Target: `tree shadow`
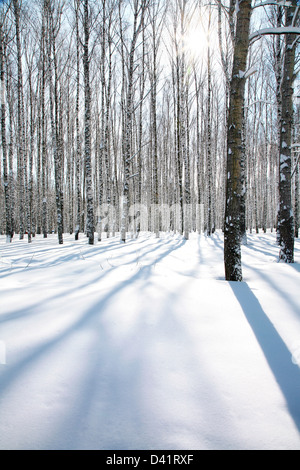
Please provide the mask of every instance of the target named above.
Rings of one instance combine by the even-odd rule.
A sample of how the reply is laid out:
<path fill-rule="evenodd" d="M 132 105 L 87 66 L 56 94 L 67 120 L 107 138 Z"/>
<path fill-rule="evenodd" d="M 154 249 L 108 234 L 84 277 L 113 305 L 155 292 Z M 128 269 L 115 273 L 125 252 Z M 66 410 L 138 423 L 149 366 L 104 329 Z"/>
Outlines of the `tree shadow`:
<path fill-rule="evenodd" d="M 229 283 L 240 305 L 249 324 L 253 331 L 265 357 L 285 399 L 290 415 L 294 422 L 300 433 L 300 368 L 292 362 L 292 357 L 291 353 L 275 328 L 263 310 L 259 302 L 246 282 L 241 283 Z"/>
<path fill-rule="evenodd" d="M 2 384 L 0 382 L 0 394 L 17 378 L 19 373 L 32 365 L 37 360 L 57 345 L 65 341 L 75 332 L 85 327 L 92 321 L 100 316 L 106 306 L 121 292 L 129 286 L 135 285 L 137 281 L 142 280 L 148 283 L 153 267 L 173 252 L 183 246 L 187 241 L 182 239 L 175 242 L 171 240 L 166 242 L 160 243 L 154 248 L 152 247 L 142 254 L 143 255 L 154 252 L 160 249 L 163 250 L 147 264 L 143 266 L 125 280 L 118 282 L 95 304 L 85 311 L 69 326 L 54 337 L 46 341 L 41 345 L 36 346 L 29 354 L 21 359 L 16 365 L 12 366 L 3 376 Z M 27 308 L 17 312 L 13 316 L 10 314 L 1 319 L 1 322 L 12 320 L 31 312 Z M 46 299 L 47 301 L 56 299 L 60 297 L 64 298 L 67 295 L 65 291 L 60 294 L 51 295 Z M 94 283 L 100 282 L 100 279 L 104 277 L 106 273 L 96 275 Z M 79 287 L 81 290 L 90 285 L 91 281 L 88 281 Z M 74 290 L 79 290 L 77 286 L 66 292 L 69 294 Z M 114 267 L 109 270 L 114 271 Z M 31 310 L 34 308 L 31 305 Z"/>
<path fill-rule="evenodd" d="M 291 307 L 295 315 L 296 315 L 298 318 L 300 313 L 298 304 L 297 304 L 291 296 L 286 295 L 286 293 L 282 285 L 281 286 L 279 282 L 274 282 L 274 279 L 269 276 L 262 270 L 252 266 L 243 262 L 243 267 L 246 267 L 251 270 L 257 275 L 259 276 L 270 285 L 270 286 L 277 294 L 281 295 L 284 299 Z M 285 266 L 290 267 L 294 266 L 291 262 L 290 264 L 285 264 Z"/>
<path fill-rule="evenodd" d="M 290 263 L 290 266 L 295 270 L 300 273 L 300 263 Z"/>
<path fill-rule="evenodd" d="M 153 266 L 162 260 L 185 244 L 185 240 L 181 239 L 176 242 L 172 241 L 160 242 L 154 247 L 146 247 L 142 255 L 157 253 L 146 264 L 122 281 L 116 281 L 104 295 L 99 295 L 100 299 L 93 305 L 83 310 L 79 316 L 75 315 L 74 320 L 59 332 L 32 347 L 14 363 L 10 364 L 2 373 L 0 385 L 0 396 L 2 400 L 11 389 L 34 368 L 39 366 L 59 350 L 64 351 L 61 359 L 62 365 L 66 360 L 64 346 L 69 341 L 74 341 L 74 337 L 83 333 L 89 337 L 89 342 L 84 343 L 85 347 L 80 346 L 75 354 L 74 361 L 86 365 L 80 368 L 71 376 L 77 391 L 68 394 L 70 402 L 59 415 L 51 417 L 52 422 L 57 426 L 53 436 L 41 437 L 38 444 L 43 444 L 43 448 L 61 448 L 66 445 L 71 448 L 80 448 L 86 431 L 85 427 L 91 422 L 95 430 L 96 436 L 92 443 L 96 448 L 100 446 L 109 446 L 112 438 L 117 450 L 124 446 L 124 441 L 128 446 L 128 437 L 125 433 L 113 435 L 116 426 L 123 426 L 133 435 L 132 427 L 139 429 L 145 425 L 140 424 L 140 413 L 143 409 L 144 403 L 139 395 L 139 387 L 134 385 L 139 381 L 145 369 L 143 361 L 140 365 L 136 361 L 129 367 L 126 361 L 126 351 L 131 347 L 130 343 L 122 344 L 117 341 L 111 345 L 110 331 L 106 331 L 106 324 L 102 322 L 103 314 L 120 293 L 141 280 L 141 288 L 149 285 Z M 50 392 L 59 403 L 60 395 L 55 396 L 56 391 L 60 392 L 62 385 L 68 391 L 68 387 L 58 372 L 58 377 Z M 57 442 L 57 435 L 66 435 L 70 422 L 72 431 L 66 440 L 61 444 Z M 97 412 L 104 421 L 107 437 L 100 432 L 101 428 L 96 417 Z M 98 282 L 105 274 L 99 273 L 95 278 L 94 282 Z M 43 404 L 47 398 L 48 394 L 38 396 Z M 105 399 L 105 407 L 102 406 L 102 399 Z M 45 380 L 47 372 L 40 380 Z M 100 434 L 101 438 L 97 443 L 96 440 Z M 144 442 L 141 435 L 141 448 Z M 138 404 L 135 411 L 133 404 Z M 106 439 L 105 443 L 101 442 L 102 438 Z M 107 396 L 111 397 L 107 403 Z M 61 434 L 57 431 L 59 426 Z M 110 272 L 115 271 L 111 267 Z M 110 354 L 106 355 L 107 350 Z"/>

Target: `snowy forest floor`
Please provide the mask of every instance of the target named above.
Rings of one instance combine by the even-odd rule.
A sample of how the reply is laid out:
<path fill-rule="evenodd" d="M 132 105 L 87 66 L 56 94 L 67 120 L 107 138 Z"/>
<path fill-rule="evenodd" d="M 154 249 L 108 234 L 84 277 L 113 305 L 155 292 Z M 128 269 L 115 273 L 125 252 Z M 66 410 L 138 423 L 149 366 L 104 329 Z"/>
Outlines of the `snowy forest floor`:
<path fill-rule="evenodd" d="M 217 232 L 210 238 L 194 234 L 189 241 L 166 234 L 159 239 L 147 233 L 122 245 L 117 238 L 106 239 L 91 247 L 84 236 L 76 243 L 73 236 L 65 235 L 64 245 L 58 245 L 55 234 L 45 240 L 38 236 L 30 246 L 26 240 L 5 244 L 5 237 L 0 237 L 0 449 L 103 449 L 107 450 L 260 449 L 300 449 L 300 241 L 296 240 L 295 265 L 277 264 L 278 250 L 275 233 L 248 235 L 248 245 L 243 247 L 243 283 L 224 282 L 222 232 Z"/>

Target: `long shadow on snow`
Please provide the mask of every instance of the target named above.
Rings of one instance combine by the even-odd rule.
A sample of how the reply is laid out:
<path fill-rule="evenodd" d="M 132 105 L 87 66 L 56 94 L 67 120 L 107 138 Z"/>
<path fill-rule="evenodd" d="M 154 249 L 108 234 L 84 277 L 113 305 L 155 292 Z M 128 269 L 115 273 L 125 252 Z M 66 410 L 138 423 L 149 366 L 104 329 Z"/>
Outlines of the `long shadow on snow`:
<path fill-rule="evenodd" d="M 290 266 L 295 270 L 300 273 L 300 264 L 298 263 L 291 263 Z"/>
<path fill-rule="evenodd" d="M 216 268 L 214 259 L 213 261 L 209 261 L 209 256 L 205 255 L 205 251 L 201 245 L 201 241 L 203 236 L 202 234 L 198 236 L 198 243 L 197 241 L 198 249 L 198 254 L 199 266 L 203 265 L 209 267 L 212 274 L 212 278 L 214 278 L 217 280 L 224 280 L 224 276 L 216 276 L 214 270 Z M 223 243 L 222 236 L 216 232 L 209 237 L 205 236 L 205 239 L 209 241 L 209 245 L 213 250 L 214 246 L 216 250 L 223 252 Z M 190 273 L 191 276 L 197 273 L 198 270 L 194 270 L 194 271 Z"/>
<path fill-rule="evenodd" d="M 70 295 L 74 292 L 78 293 L 79 289 L 82 290 L 93 283 L 99 282 L 108 274 L 109 274 L 121 266 L 128 266 L 132 264 L 137 264 L 140 259 L 147 255 L 167 246 L 171 245 L 165 256 L 165 252 L 158 258 L 152 261 L 154 262 L 143 267 L 149 269 L 163 258 L 181 246 L 181 241 L 173 245 L 174 240 L 171 239 L 158 244 L 154 247 L 152 246 L 147 250 L 137 255 L 136 259 L 117 265 L 110 265 L 109 269 L 104 271 L 99 275 L 97 275 L 93 281 L 89 280 L 80 286 L 76 285 L 75 287 L 56 295 L 50 295 L 42 300 L 44 305 L 47 302 L 63 298 Z M 37 302 L 27 307 L 5 314 L 6 313 L 1 314 L 0 323 L 3 323 L 20 318 L 25 315 L 29 316 L 38 315 L 41 313 L 41 304 L 39 300 Z M 118 258 L 122 259 L 122 254 L 121 251 L 118 255 L 114 257 L 114 263 Z M 21 268 L 17 272 L 28 269 L 40 269 L 40 265 L 36 268 Z M 8 275 L 0 277 L 7 277 L 16 273 L 16 269 Z M 33 310 L 37 310 L 35 314 Z M 141 272 L 147 271 L 145 269 Z M 140 269 L 138 273 L 142 271 Z"/>
<path fill-rule="evenodd" d="M 253 271 L 258 275 L 272 287 L 276 292 L 282 296 L 286 302 L 290 304 L 291 307 L 297 316 L 299 316 L 299 308 L 298 306 L 290 297 L 286 295 L 286 293 L 279 284 L 274 282 L 271 278 L 267 276 L 265 272 L 250 265 L 244 262 L 243 261 L 242 265 L 248 268 L 246 269 L 250 269 Z M 294 266 L 291 264 L 287 265 L 290 266 Z"/>
<path fill-rule="evenodd" d="M 223 237 L 221 237 L 219 233 L 215 232 L 210 238 L 210 239 L 213 243 L 215 245 L 216 249 L 221 250 L 223 253 L 224 246 L 224 242 Z"/>
<path fill-rule="evenodd" d="M 248 243 L 242 247 L 246 249 L 252 250 L 256 253 L 261 253 L 266 256 L 278 261 L 279 255 L 279 251 L 280 249 L 276 241 L 275 236 L 273 242 L 263 236 L 257 235 L 257 234 L 252 236 L 250 233 L 250 237 L 248 234 Z M 295 262 L 295 267 L 292 262 L 291 265 L 293 267 L 298 271 L 300 271 L 299 264 Z M 260 250 L 257 246 L 257 239 L 263 245 L 265 246 L 265 250 L 262 245 Z M 295 253 L 296 255 L 299 249 L 296 243 L 297 241 L 295 238 Z M 272 251 L 269 251 L 271 247 Z"/>
<path fill-rule="evenodd" d="M 82 400 L 76 405 L 80 418 L 76 418 L 79 422 L 83 421 L 95 411 L 93 408 L 97 393 L 103 388 L 101 368 L 105 359 L 109 360 L 109 378 L 106 386 L 109 391 L 110 400 L 106 407 L 101 410 L 101 427 L 107 428 L 107 422 L 116 421 L 114 425 L 118 431 L 112 434 L 108 425 L 108 432 L 101 432 L 101 438 L 95 439 L 96 448 L 115 450 L 143 449 L 145 438 L 145 432 L 150 446 L 154 442 L 155 448 L 161 449 L 165 448 L 158 445 L 159 440 L 164 434 L 163 428 L 150 432 L 147 414 L 147 401 L 145 397 L 139 396 L 139 383 L 148 366 L 147 362 L 152 355 L 153 340 L 146 335 L 139 340 L 143 347 L 139 356 L 135 357 L 134 362 L 128 370 L 128 365 L 124 366 L 122 359 L 124 345 L 117 345 L 114 356 L 110 354 L 109 358 L 97 357 L 98 362 L 91 366 L 84 381 L 86 389 L 81 394 Z M 184 325 L 179 329 L 176 317 L 167 313 L 173 308 L 167 302 L 159 321 L 153 328 L 152 334 L 158 341 L 164 341 L 166 334 L 171 342 L 171 349 L 174 348 L 174 354 L 168 355 L 168 360 L 177 360 L 176 352 L 180 355 L 180 346 L 186 348 L 184 330 Z M 150 278 L 152 264 L 143 267 L 128 280 L 123 281 L 119 291 L 139 280 L 143 280 L 145 286 Z M 86 315 L 93 318 L 95 312 L 103 310 L 109 303 L 111 298 L 114 294 L 112 292 L 89 309 Z M 82 448 L 80 428 L 74 421 L 74 434 L 72 438 L 72 448 L 77 449 Z M 191 349 L 186 369 L 186 373 L 189 380 L 195 378 L 188 375 L 188 371 L 199 366 L 198 360 Z M 138 337 L 138 332 L 147 330 L 146 326 L 140 327 L 145 318 L 140 315 L 138 327 L 133 325 L 129 336 L 133 339 Z M 184 240 L 173 248 L 161 254 L 154 262 L 159 262 L 169 254 L 182 246 L 185 242 Z M 217 418 L 218 414 L 215 408 L 205 410 L 209 419 Z M 200 381 L 193 384 L 192 389 L 199 388 L 199 394 L 203 393 L 203 388 Z M 217 394 L 213 385 L 208 385 L 208 378 L 205 382 L 211 395 Z M 222 416 L 227 412 L 218 399 L 219 412 Z M 110 350 L 112 345 L 103 346 L 107 338 L 105 334 L 101 341 L 104 349 Z M 180 296 L 178 291 L 170 302 L 175 304 Z M 61 429 L 57 434 L 63 434 L 65 419 L 61 424 Z M 224 434 L 222 429 L 222 445 L 226 448 Z M 66 420 L 70 422 L 74 419 L 71 412 Z M 127 433 L 119 432 L 119 428 L 127 428 Z M 161 425 L 158 416 L 151 417 Z M 191 428 L 195 425 L 196 417 L 191 422 Z M 151 396 L 152 390 L 150 385 L 147 393 Z M 204 368 L 202 369 L 201 378 L 203 383 Z M 98 332 L 103 331 L 103 324 Z M 132 435 L 136 435 L 132 443 Z M 232 444 L 228 438 L 228 446 Z M 162 362 L 167 358 L 162 356 Z M 191 391 L 191 401 L 194 396 Z M 194 367 L 190 366 L 194 361 Z"/>
<path fill-rule="evenodd" d="M 300 433 L 300 371 L 299 367 L 292 363 L 291 354 L 284 342 L 271 322 L 263 310 L 259 302 L 247 284 L 248 283 L 229 283 L 236 297 L 242 308 L 246 318 L 253 331 L 274 376 L 286 401 L 289 412 Z"/>
<path fill-rule="evenodd" d="M 117 255 L 114 255 L 114 261 L 123 256 L 123 246 L 128 250 L 128 246 L 133 249 L 127 253 L 128 256 L 134 252 L 149 239 L 142 239 L 140 240 L 128 240 L 125 245 L 119 241 L 108 244 L 88 245 L 89 244 L 81 245 L 64 246 L 61 248 L 56 248 L 52 246 L 44 247 L 33 254 L 32 259 L 40 263 L 36 266 L 32 266 L 30 261 L 24 261 L 24 256 L 12 260 L 9 267 L 0 268 L 0 278 L 7 278 L 17 273 L 19 273 L 28 269 L 43 268 L 47 268 L 61 265 L 67 262 L 71 262 L 76 259 L 75 256 L 81 260 L 88 261 L 96 255 L 94 254 L 102 255 L 106 255 L 110 252 L 117 252 Z M 40 257 L 48 252 L 54 254 L 65 249 L 72 249 L 75 247 L 79 249 L 75 254 L 73 251 L 69 254 L 65 254 L 62 256 L 53 256 L 54 260 L 43 262 L 40 261 Z M 159 242 L 155 248 L 151 248 L 146 252 L 141 254 L 143 256 L 159 248 L 162 245 Z M 17 262 L 21 262 L 23 261 L 26 266 L 14 266 L 13 264 Z M 164 240 L 158 239 L 163 242 L 164 245 L 172 243 L 172 239 L 168 240 Z M 122 264 L 124 266 L 133 263 L 130 261 Z M 96 259 L 94 263 L 98 263 Z"/>
<path fill-rule="evenodd" d="M 255 254 L 260 253 L 265 256 L 269 258 L 272 258 L 275 262 L 277 258 L 278 260 L 278 252 L 277 254 L 269 251 L 271 249 L 267 247 L 265 249 L 263 248 L 258 248 L 254 241 L 248 241 L 247 244 L 243 245 L 242 244 L 242 249 L 251 250 L 255 252 Z M 269 244 L 272 248 L 273 250 L 275 245 Z M 265 240 L 262 241 L 265 242 Z"/>
<path fill-rule="evenodd" d="M 66 340 L 71 335 L 82 328 L 87 326 L 87 322 L 92 321 L 98 317 L 101 312 L 111 300 L 116 295 L 128 286 L 132 284 L 140 279 L 147 280 L 151 272 L 151 267 L 166 257 L 175 250 L 178 249 L 187 242 L 183 239 L 172 245 L 161 253 L 158 258 L 155 258 L 152 263 L 141 267 L 139 271 L 129 278 L 119 284 L 110 291 L 97 303 L 85 312 L 83 314 L 74 324 L 67 328 L 54 338 L 52 338 L 44 344 L 36 347 L 25 357 L 19 362 L 13 366 L 10 367 L 2 376 L 2 383 L 0 383 L 0 396 L 19 375 L 23 371 L 32 365 L 36 360 L 41 358 L 43 354 L 45 354 L 62 341 Z M 158 244 L 156 248 L 148 250 L 152 252 L 160 248 L 162 244 Z M 99 278 L 98 278 L 93 282 L 98 282 Z M 171 241 L 166 243 L 169 245 Z M 54 297 L 60 297 L 60 295 Z"/>

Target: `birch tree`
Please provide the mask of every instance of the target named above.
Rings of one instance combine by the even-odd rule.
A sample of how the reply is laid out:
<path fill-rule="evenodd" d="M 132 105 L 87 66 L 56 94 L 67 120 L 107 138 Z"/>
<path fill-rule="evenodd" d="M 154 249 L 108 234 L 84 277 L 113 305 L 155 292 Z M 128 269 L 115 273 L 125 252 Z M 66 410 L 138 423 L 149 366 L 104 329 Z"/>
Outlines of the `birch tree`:
<path fill-rule="evenodd" d="M 25 227 L 25 201 L 26 197 L 25 178 L 24 172 L 26 163 L 25 144 L 24 110 L 23 79 L 23 75 L 21 43 L 20 24 L 21 7 L 20 0 L 13 0 L 13 9 L 15 24 L 15 34 L 17 53 L 17 68 L 18 72 L 17 81 L 17 143 L 18 165 L 19 213 L 19 229 L 20 239 L 24 239 Z"/>
<path fill-rule="evenodd" d="M 292 140 L 293 118 L 293 85 L 295 78 L 295 54 L 296 46 L 300 33 L 300 29 L 297 25 L 299 14 L 299 8 L 297 0 L 293 0 L 285 5 L 285 21 L 284 26 L 281 26 L 281 22 L 284 16 L 280 6 L 278 6 L 277 21 L 277 27 L 267 28 L 257 31 L 251 35 L 250 39 L 254 40 L 265 35 L 284 35 L 284 48 L 281 56 L 280 42 L 277 39 L 276 50 L 276 68 L 277 90 L 278 124 L 279 124 L 278 136 L 279 144 L 279 192 L 278 231 L 278 240 L 280 247 L 279 260 L 289 263 L 294 263 L 294 219 L 292 207 Z"/>
<path fill-rule="evenodd" d="M 0 77 L 1 111 L 1 138 L 2 146 L 3 168 L 4 197 L 5 201 L 5 214 L 6 238 L 7 242 L 11 242 L 13 237 L 12 228 L 11 204 L 10 197 L 10 190 L 8 170 L 8 153 L 7 149 L 6 126 L 6 110 L 5 89 L 6 85 L 5 80 L 5 68 L 4 70 L 5 62 L 5 17 L 7 12 L 0 10 Z"/>
<path fill-rule="evenodd" d="M 290 264 L 294 262 L 294 220 L 292 206 L 292 152 L 293 107 L 293 85 L 295 77 L 295 53 L 297 36 L 289 33 L 285 35 L 285 46 L 283 62 L 281 89 L 281 109 L 279 127 L 280 136 L 279 143 L 280 154 L 279 159 L 279 204 L 278 225 L 280 250 L 279 259 Z M 299 8 L 297 0 L 292 0 L 292 6 L 287 8 L 286 13 L 286 27 L 294 26 L 297 20 Z"/>
<path fill-rule="evenodd" d="M 107 238 L 110 234 L 110 230 L 113 223 L 112 217 L 112 190 L 112 165 L 111 160 L 112 156 L 111 151 L 111 121 L 110 123 L 111 115 L 112 97 L 113 75 L 113 56 L 114 52 L 113 35 L 113 26 L 115 18 L 116 2 L 117 1 L 113 0 L 109 5 L 107 16 L 107 74 L 106 87 L 105 85 L 106 101 L 104 127 L 104 159 L 106 171 L 106 193 L 107 215 L 108 220 L 107 225 Z"/>
<path fill-rule="evenodd" d="M 213 192 L 212 184 L 213 186 L 212 177 L 213 177 L 212 170 L 212 145 L 211 124 L 212 116 L 211 118 L 212 98 L 212 88 L 211 65 L 210 34 L 211 24 L 211 11 L 210 9 L 208 18 L 207 47 L 207 178 L 208 204 L 207 227 L 207 235 L 210 236 L 213 230 L 213 224 L 212 219 L 213 205 L 212 190 Z"/>
<path fill-rule="evenodd" d="M 225 220 L 224 233 L 224 252 L 225 274 L 226 280 L 231 281 L 242 281 L 241 250 L 241 233 L 240 216 L 242 185 L 241 161 L 242 157 L 242 135 L 244 100 L 244 91 L 245 87 L 247 59 L 249 44 L 249 35 L 251 12 L 251 0 L 240 0 L 237 13 L 236 26 L 236 34 L 234 44 L 233 66 L 230 84 L 229 107 L 227 122 L 227 175 L 226 198 Z"/>
<path fill-rule="evenodd" d="M 126 96 L 125 109 L 123 110 L 124 116 L 124 121 L 122 141 L 123 158 L 124 166 L 123 182 L 122 205 L 121 234 L 121 241 L 126 242 L 126 232 L 128 224 L 129 202 L 129 184 L 131 176 L 131 146 L 134 106 L 134 85 L 135 61 L 136 51 L 138 44 L 138 39 L 143 28 L 146 11 L 150 0 L 132 0 L 131 4 L 133 17 L 132 35 L 130 41 L 127 68 L 127 75 Z"/>
<path fill-rule="evenodd" d="M 60 11 L 58 10 L 58 14 L 55 22 L 54 15 L 54 5 L 51 0 L 45 0 L 45 4 L 48 21 L 48 34 L 46 37 L 47 42 L 48 58 L 49 90 L 50 111 L 51 129 L 51 138 L 54 163 L 55 183 L 55 194 L 57 218 L 57 224 L 58 240 L 59 244 L 63 244 L 63 213 L 62 178 L 62 162 L 60 157 L 59 138 L 59 107 L 58 84 L 57 56 L 56 49 L 56 39 L 60 26 Z M 58 9 L 62 8 L 61 7 L 60 3 Z"/>
<path fill-rule="evenodd" d="M 86 226 L 86 230 L 90 246 L 94 244 L 94 210 L 92 170 L 91 149 L 91 100 L 90 77 L 90 58 L 89 45 L 90 29 L 89 6 L 89 0 L 84 0 L 83 9 L 83 27 L 84 33 L 83 56 L 84 82 L 84 107 L 85 111 L 84 120 L 85 150 L 84 149 L 85 157 L 85 168 L 86 190 L 87 209 Z"/>
<path fill-rule="evenodd" d="M 79 18 L 80 0 L 74 0 L 75 21 L 76 41 L 76 94 L 75 117 L 76 134 L 75 167 L 76 208 L 76 217 L 75 238 L 76 242 L 79 238 L 80 227 L 81 219 L 81 193 L 80 180 L 81 158 L 81 144 L 80 121 L 79 115 L 80 107 L 80 46 L 79 23 Z"/>
<path fill-rule="evenodd" d="M 154 226 L 153 228 L 157 238 L 159 237 L 159 191 L 160 187 L 159 182 L 159 166 L 158 143 L 158 133 L 157 110 L 157 94 L 159 74 L 160 73 L 158 61 L 159 48 L 163 23 L 164 15 L 161 10 L 162 8 L 161 1 L 155 1 L 149 9 L 151 18 L 150 17 L 151 45 L 151 60 L 149 65 L 150 73 L 150 81 L 151 91 L 150 95 L 151 105 L 151 133 L 152 145 L 151 143 L 153 162 L 153 196 L 152 200 L 154 212 Z M 140 146 L 142 142 L 140 138 Z"/>

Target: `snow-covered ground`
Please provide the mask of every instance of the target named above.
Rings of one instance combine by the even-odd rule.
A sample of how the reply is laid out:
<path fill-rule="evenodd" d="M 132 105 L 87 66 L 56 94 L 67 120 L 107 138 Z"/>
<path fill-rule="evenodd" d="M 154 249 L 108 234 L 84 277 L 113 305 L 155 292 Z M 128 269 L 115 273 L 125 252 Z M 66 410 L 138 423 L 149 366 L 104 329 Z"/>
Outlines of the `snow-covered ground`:
<path fill-rule="evenodd" d="M 59 246 L 54 235 L 45 240 L 39 237 L 30 245 L 15 238 L 12 244 L 5 244 L 5 237 L 0 237 L 0 449 L 101 449 L 112 450 L 139 449 L 188 450 L 203 449 L 300 449 L 300 241 L 296 242 L 296 263 L 292 265 L 278 264 L 275 233 L 249 235 L 249 245 L 243 248 L 243 283 L 229 283 L 224 281 L 222 232 L 209 237 L 193 235 L 188 242 L 178 236 L 164 235 L 160 240 L 147 233 L 122 245 L 116 237 L 90 247 L 83 235 L 78 243 L 66 235 L 64 246 Z"/>

